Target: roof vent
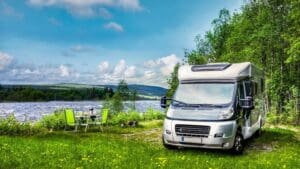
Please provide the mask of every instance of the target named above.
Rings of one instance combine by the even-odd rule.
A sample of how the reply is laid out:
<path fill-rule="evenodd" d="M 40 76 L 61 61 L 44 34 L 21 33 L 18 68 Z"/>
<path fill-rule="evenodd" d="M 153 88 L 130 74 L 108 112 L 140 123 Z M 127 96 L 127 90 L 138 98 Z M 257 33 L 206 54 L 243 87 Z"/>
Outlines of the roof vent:
<path fill-rule="evenodd" d="M 195 65 L 191 67 L 191 69 L 193 72 L 206 71 L 220 71 L 224 70 L 230 66 L 232 64 L 228 63 L 215 63 L 213 64 L 209 64 L 199 65 Z"/>

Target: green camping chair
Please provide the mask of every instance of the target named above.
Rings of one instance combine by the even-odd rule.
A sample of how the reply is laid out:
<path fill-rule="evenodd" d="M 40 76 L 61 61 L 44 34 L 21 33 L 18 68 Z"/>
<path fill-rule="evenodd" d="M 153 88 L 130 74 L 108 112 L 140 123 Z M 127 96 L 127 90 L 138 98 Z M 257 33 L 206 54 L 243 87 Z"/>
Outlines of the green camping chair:
<path fill-rule="evenodd" d="M 101 123 L 103 124 L 107 124 L 108 117 L 109 109 L 106 108 L 102 110 L 102 114 L 101 117 L 102 115 L 101 119 Z"/>
<path fill-rule="evenodd" d="M 80 124 L 77 120 L 76 122 L 75 114 L 73 109 L 68 109 L 70 108 L 64 110 L 65 114 L 65 121 L 66 119 L 65 128 L 65 132 L 66 130 L 66 129 L 71 127 L 75 127 L 75 133 L 77 130 L 79 125 L 80 126 L 84 126 L 85 128 L 85 132 L 86 132 L 88 127 L 88 123 L 80 122 Z"/>
<path fill-rule="evenodd" d="M 102 109 L 100 121 L 100 128 L 103 133 L 103 130 L 102 125 L 107 124 L 108 117 L 109 109 L 105 108 L 106 109 Z"/>

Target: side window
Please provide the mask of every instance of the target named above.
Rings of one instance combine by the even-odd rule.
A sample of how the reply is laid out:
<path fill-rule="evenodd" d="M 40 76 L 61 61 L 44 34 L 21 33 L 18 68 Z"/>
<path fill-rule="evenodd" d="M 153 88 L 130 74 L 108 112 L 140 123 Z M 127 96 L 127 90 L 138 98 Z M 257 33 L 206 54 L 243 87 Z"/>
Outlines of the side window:
<path fill-rule="evenodd" d="M 238 88 L 239 98 L 241 99 L 245 99 L 245 95 L 243 83 L 239 83 Z"/>
<path fill-rule="evenodd" d="M 253 95 L 253 91 L 252 86 L 253 85 L 251 81 L 246 81 L 244 82 L 245 88 L 246 96 L 252 96 Z"/>

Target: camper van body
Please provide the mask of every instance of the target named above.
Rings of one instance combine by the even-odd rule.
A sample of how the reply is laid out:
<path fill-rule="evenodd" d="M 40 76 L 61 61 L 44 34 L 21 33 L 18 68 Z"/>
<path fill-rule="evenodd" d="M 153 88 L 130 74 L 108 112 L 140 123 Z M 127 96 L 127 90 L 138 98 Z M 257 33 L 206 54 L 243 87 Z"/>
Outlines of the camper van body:
<path fill-rule="evenodd" d="M 252 64 L 248 62 L 234 64 L 224 63 L 220 63 L 201 65 L 184 65 L 179 68 L 178 73 L 179 85 L 172 99 L 162 98 L 161 103 L 161 107 L 168 107 L 166 117 L 164 121 L 163 136 L 163 143 L 167 148 L 182 147 L 193 147 L 223 149 L 236 149 L 236 151 L 243 151 L 238 149 L 243 140 L 249 138 L 261 129 L 265 122 L 266 116 L 263 100 L 264 84 L 264 78 L 263 73 Z M 167 106 L 167 100 L 171 100 L 171 104 Z"/>

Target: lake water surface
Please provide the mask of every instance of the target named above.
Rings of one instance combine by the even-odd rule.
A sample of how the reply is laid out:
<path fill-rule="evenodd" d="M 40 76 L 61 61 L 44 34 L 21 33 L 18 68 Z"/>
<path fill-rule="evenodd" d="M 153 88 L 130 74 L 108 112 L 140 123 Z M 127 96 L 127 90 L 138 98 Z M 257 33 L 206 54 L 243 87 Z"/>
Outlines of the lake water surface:
<path fill-rule="evenodd" d="M 76 111 L 89 111 L 90 108 L 93 108 L 99 111 L 102 107 L 103 101 L 71 101 L 73 102 L 65 101 L 53 101 L 49 102 L 29 102 L 7 103 L 0 103 L 0 117 L 5 117 L 13 113 L 16 118 L 20 121 L 25 121 L 26 119 L 32 121 L 37 121 L 43 116 L 51 113 L 58 109 L 65 108 L 72 108 Z M 151 100 L 146 100 L 148 101 L 136 101 L 136 109 L 140 112 L 145 112 L 148 108 L 159 109 L 157 110 L 162 110 L 160 107 L 160 102 L 156 100 L 155 101 Z M 124 102 L 125 108 L 129 108 L 128 107 L 130 103 L 128 102 Z"/>

